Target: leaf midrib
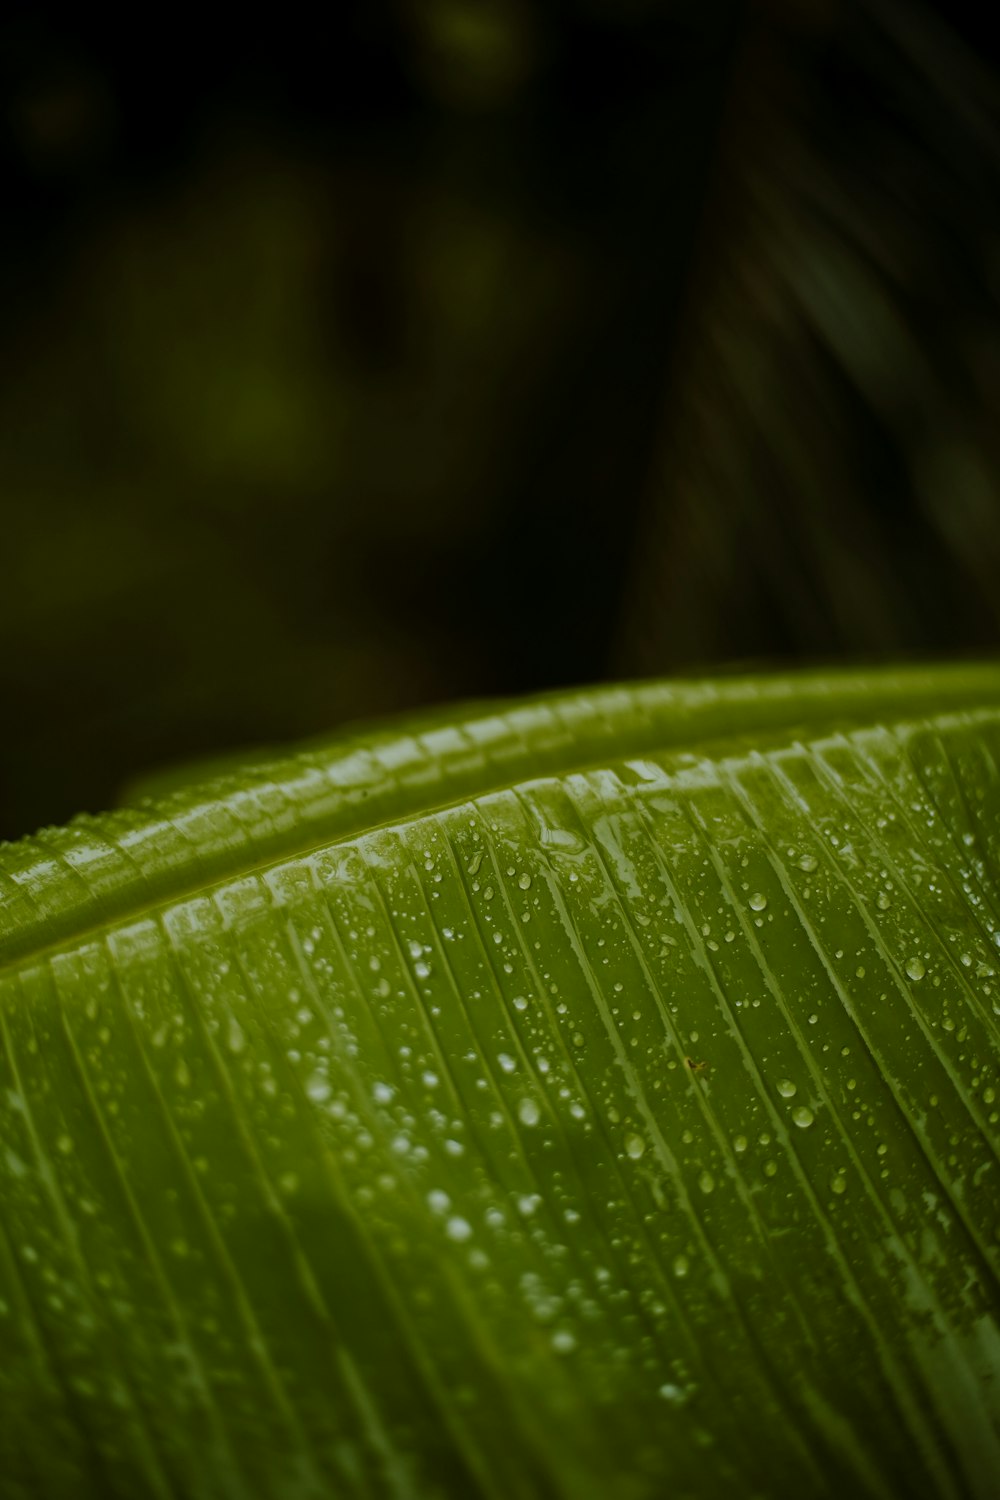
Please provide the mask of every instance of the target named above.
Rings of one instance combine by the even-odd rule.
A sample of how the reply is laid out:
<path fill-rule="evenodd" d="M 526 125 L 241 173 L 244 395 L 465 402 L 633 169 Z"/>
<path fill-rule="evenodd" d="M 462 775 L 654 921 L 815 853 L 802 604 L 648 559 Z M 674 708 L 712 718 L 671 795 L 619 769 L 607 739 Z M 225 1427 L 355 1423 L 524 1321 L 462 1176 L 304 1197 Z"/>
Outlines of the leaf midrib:
<path fill-rule="evenodd" d="M 242 783 L 232 777 L 201 783 L 166 797 L 144 813 L 106 813 L 49 836 L 40 834 L 0 851 L 0 874 L 34 900 L 30 862 L 62 865 L 56 877 L 35 877 L 51 904 L 0 932 L 0 972 L 33 957 L 39 959 L 181 900 L 381 827 L 446 809 L 529 778 L 578 773 L 644 752 L 743 749 L 750 733 L 773 735 L 794 730 L 844 729 L 865 722 L 898 723 L 930 713 L 937 723 L 950 711 L 1000 707 L 1000 662 L 952 666 L 806 672 L 775 677 L 651 683 L 504 703 L 462 719 L 459 708 L 450 737 L 462 743 L 450 760 L 432 749 L 443 719 L 439 712 L 415 724 L 410 735 L 398 727 L 365 740 L 338 740 L 329 750 L 295 755 L 250 769 Z M 217 830 L 215 840 L 190 841 L 191 855 L 172 866 L 154 858 L 145 870 L 122 843 L 139 844 L 171 825 L 185 839 L 184 824 L 228 810 L 236 822 L 235 797 L 278 793 L 295 813 L 295 786 L 311 776 L 326 783 L 320 807 L 301 804 L 291 825 L 260 834 L 249 831 L 234 848 Z M 103 842 L 126 870 L 101 895 L 64 858 L 85 833 Z M 388 769 L 396 760 L 410 773 L 402 778 Z"/>

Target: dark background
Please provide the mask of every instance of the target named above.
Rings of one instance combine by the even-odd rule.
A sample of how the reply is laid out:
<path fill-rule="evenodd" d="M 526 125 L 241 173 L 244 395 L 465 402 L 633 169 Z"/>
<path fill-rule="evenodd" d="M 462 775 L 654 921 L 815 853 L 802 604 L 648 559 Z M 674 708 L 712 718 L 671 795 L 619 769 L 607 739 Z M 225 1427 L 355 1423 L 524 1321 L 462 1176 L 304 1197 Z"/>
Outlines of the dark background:
<path fill-rule="evenodd" d="M 110 804 L 148 768 L 302 736 L 426 703 L 757 661 L 781 663 L 990 652 L 1000 645 L 1000 143 L 996 54 L 973 5 L 816 0 L 551 0 L 340 0 L 320 27 L 287 8 L 220 21 L 133 9 L 131 22 L 39 6 L 5 7 L 0 33 L 0 837 Z"/>

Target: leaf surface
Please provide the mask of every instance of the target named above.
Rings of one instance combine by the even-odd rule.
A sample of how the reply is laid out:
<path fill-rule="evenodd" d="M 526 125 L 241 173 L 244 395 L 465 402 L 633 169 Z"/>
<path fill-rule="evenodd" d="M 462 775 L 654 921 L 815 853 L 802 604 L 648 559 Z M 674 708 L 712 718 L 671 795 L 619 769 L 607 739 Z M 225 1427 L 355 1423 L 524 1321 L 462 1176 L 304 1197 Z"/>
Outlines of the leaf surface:
<path fill-rule="evenodd" d="M 998 1062 L 1000 1055 L 1000 669 L 987 665 L 637 686 L 438 715 L 267 763 L 0 849 L 0 1492 L 5 1496 L 504 1497 L 993 1496 L 1000 1465 Z"/>

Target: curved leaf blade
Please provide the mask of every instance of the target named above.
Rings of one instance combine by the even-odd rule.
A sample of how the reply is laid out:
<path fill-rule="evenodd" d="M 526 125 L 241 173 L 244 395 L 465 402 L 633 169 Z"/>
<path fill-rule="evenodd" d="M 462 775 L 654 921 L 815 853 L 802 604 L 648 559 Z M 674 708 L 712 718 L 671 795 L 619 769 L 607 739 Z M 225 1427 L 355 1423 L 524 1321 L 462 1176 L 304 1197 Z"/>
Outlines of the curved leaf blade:
<path fill-rule="evenodd" d="M 1000 1465 L 996 1072 L 1000 1045 L 1000 672 L 987 666 L 668 685 L 556 698 L 335 745 L 12 846 L 0 854 L 4 914 L 0 1001 L 0 1327 L 0 1467 L 12 1495 L 723 1495 L 989 1495 Z"/>

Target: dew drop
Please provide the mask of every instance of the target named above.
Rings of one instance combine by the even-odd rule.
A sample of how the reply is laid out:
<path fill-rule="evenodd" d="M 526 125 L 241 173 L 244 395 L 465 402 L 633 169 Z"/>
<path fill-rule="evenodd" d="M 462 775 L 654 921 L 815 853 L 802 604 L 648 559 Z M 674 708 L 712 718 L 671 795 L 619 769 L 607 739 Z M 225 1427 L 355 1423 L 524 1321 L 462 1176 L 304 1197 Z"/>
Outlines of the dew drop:
<path fill-rule="evenodd" d="M 530 874 L 523 872 L 518 879 L 518 886 L 523 890 L 528 890 L 532 883 Z"/>
<path fill-rule="evenodd" d="M 926 971 L 924 963 L 919 956 L 913 955 L 906 960 L 905 967 L 905 971 L 908 977 L 914 981 L 920 981 L 925 975 Z"/>
<path fill-rule="evenodd" d="M 792 1113 L 792 1119 L 796 1126 L 803 1129 L 808 1128 L 814 1121 L 814 1114 L 807 1106 L 799 1106 Z"/>
<path fill-rule="evenodd" d="M 554 1350 L 559 1353 L 567 1353 L 572 1351 L 576 1346 L 576 1340 L 573 1334 L 567 1330 L 558 1330 L 552 1335 L 551 1343 Z"/>
<path fill-rule="evenodd" d="M 646 1147 L 645 1142 L 641 1136 L 633 1133 L 626 1137 L 625 1145 L 626 1151 L 629 1157 L 637 1160 L 644 1154 Z"/>
<path fill-rule="evenodd" d="M 702 1193 L 709 1194 L 714 1190 L 715 1185 L 715 1181 L 711 1173 L 706 1170 L 701 1173 L 698 1181 L 698 1185 Z"/>
<path fill-rule="evenodd" d="M 767 906 L 767 896 L 760 892 L 754 892 L 749 899 L 750 908 L 756 911 L 763 911 Z"/>
<path fill-rule="evenodd" d="M 469 1239 L 473 1233 L 471 1225 L 464 1217 L 454 1216 L 447 1221 L 446 1228 L 446 1233 L 451 1240 L 460 1243 Z"/>
<path fill-rule="evenodd" d="M 817 860 L 812 854 L 804 854 L 799 857 L 798 864 L 800 869 L 807 873 L 811 873 L 817 869 Z"/>
<path fill-rule="evenodd" d="M 529 1127 L 537 1125 L 540 1118 L 540 1111 L 537 1102 L 530 1098 L 525 1098 L 520 1101 L 518 1108 L 518 1115 L 522 1124 Z"/>
<path fill-rule="evenodd" d="M 659 1391 L 659 1397 L 673 1405 L 682 1405 L 685 1400 L 685 1393 L 682 1388 L 674 1384 L 667 1383 L 660 1386 Z"/>
<path fill-rule="evenodd" d="M 528 1007 L 528 1000 L 523 996 L 518 996 L 513 999 L 513 1004 L 516 1009 L 523 1012 Z"/>
<path fill-rule="evenodd" d="M 314 1103 L 325 1103 L 331 1097 L 332 1089 L 328 1079 L 321 1073 L 317 1072 L 312 1075 L 307 1084 L 307 1095 Z"/>
<path fill-rule="evenodd" d="M 797 1093 L 797 1085 L 792 1081 L 786 1078 L 781 1078 L 776 1085 L 779 1094 L 785 1098 L 791 1098 Z"/>
<path fill-rule="evenodd" d="M 684 1254 L 679 1254 L 674 1259 L 672 1268 L 675 1276 L 682 1278 L 688 1274 L 690 1267 L 689 1259 Z"/>
<path fill-rule="evenodd" d="M 831 1178 L 830 1183 L 830 1188 L 833 1193 L 838 1195 L 843 1194 L 846 1190 L 846 1180 L 843 1175 L 838 1173 Z"/>

